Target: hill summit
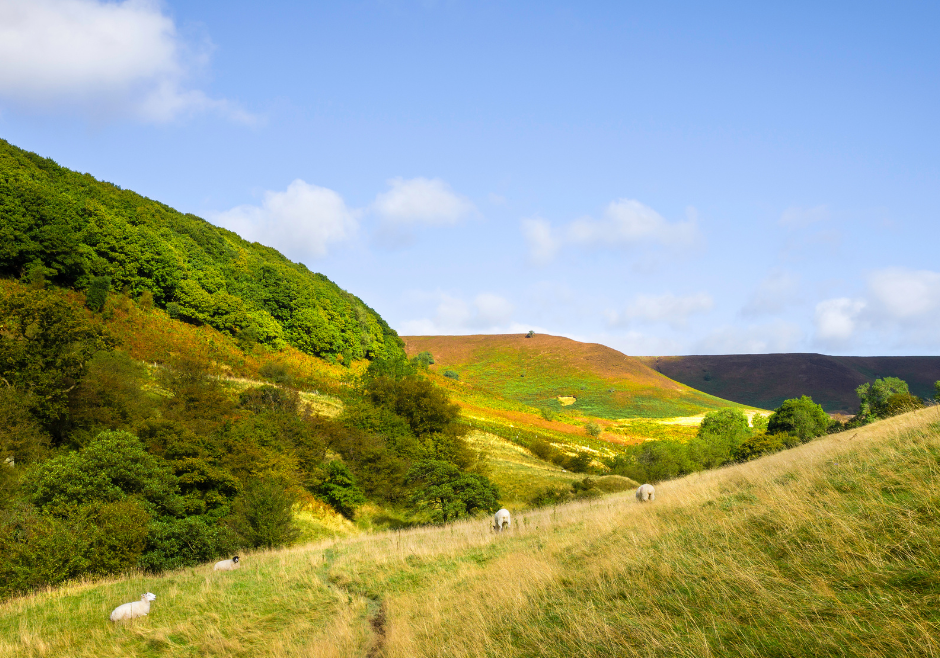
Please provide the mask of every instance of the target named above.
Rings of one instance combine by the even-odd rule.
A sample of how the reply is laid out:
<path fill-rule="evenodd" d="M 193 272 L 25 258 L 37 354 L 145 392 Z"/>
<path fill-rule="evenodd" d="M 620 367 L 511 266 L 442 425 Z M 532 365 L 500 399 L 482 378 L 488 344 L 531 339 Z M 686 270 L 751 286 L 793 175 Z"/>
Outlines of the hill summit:
<path fill-rule="evenodd" d="M 537 407 L 559 409 L 563 406 L 580 413 L 607 419 L 634 417 L 660 418 L 692 415 L 735 404 L 700 392 L 659 373 L 639 359 L 600 344 L 580 342 L 564 337 L 541 334 L 505 334 L 501 335 L 439 336 L 403 336 L 407 354 L 411 357 L 427 350 L 435 359 L 431 369 L 441 372 L 449 371 L 460 380 L 493 395 Z"/>

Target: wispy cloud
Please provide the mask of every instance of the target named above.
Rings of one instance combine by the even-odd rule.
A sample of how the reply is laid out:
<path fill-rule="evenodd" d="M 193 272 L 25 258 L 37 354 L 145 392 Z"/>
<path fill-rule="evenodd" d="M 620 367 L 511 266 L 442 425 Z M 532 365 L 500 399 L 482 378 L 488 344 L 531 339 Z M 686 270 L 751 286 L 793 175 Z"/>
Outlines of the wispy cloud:
<path fill-rule="evenodd" d="M 8 104 L 42 109 L 51 112 L 78 112 L 97 120 L 128 116 L 147 122 L 166 122 L 192 113 L 215 112 L 239 122 L 254 122 L 256 118 L 230 101 L 213 98 L 188 84 L 193 74 L 207 64 L 212 46 L 208 41 L 194 46 L 185 42 L 178 33 L 173 20 L 162 12 L 160 3 L 148 0 L 127 0 L 123 2 L 104 2 L 96 0 L 32 0 L 20 2 L 7 0 L 0 3 L 0 99 Z"/>
<path fill-rule="evenodd" d="M 693 208 L 688 208 L 686 221 L 669 222 L 653 209 L 635 200 L 619 199 L 608 204 L 600 219 L 582 217 L 560 227 L 554 227 L 547 220 L 540 218 L 522 219 L 521 226 L 528 247 L 530 260 L 537 264 L 548 264 L 562 247 L 568 245 L 591 249 L 627 249 L 641 245 L 655 245 L 663 247 L 679 247 L 694 244 L 700 236 L 697 226 L 697 214 Z"/>
<path fill-rule="evenodd" d="M 475 210 L 474 204 L 468 199 L 455 193 L 446 182 L 440 179 L 431 179 L 420 177 L 409 179 L 399 177 L 388 180 L 389 190 L 377 196 L 372 208 L 386 223 L 401 226 L 429 225 L 427 226 L 454 225 L 468 216 Z"/>
<path fill-rule="evenodd" d="M 627 326 L 636 321 L 651 323 L 665 323 L 677 329 L 686 328 L 691 315 L 706 313 L 714 307 L 714 299 L 708 294 L 703 292 L 684 296 L 678 296 L 671 293 L 660 295 L 638 295 L 622 312 L 614 311 L 606 311 L 606 315 L 609 326 Z"/>
<path fill-rule="evenodd" d="M 431 294 L 419 294 L 423 301 L 428 301 L 435 305 L 433 316 L 403 321 L 397 329 L 401 335 L 431 335 L 485 333 L 513 333 L 535 328 L 530 326 L 523 330 L 522 325 L 512 321 L 516 306 L 503 296 L 487 292 L 479 293 L 470 301 L 442 292 L 438 292 Z"/>

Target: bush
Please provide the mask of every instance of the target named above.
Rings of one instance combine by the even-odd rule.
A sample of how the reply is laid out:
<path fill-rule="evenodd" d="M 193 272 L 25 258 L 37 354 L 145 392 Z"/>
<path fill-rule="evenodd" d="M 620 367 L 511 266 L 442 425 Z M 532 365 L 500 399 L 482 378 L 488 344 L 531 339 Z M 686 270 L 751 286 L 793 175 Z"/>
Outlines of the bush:
<path fill-rule="evenodd" d="M 86 306 L 91 310 L 95 312 L 100 312 L 105 306 L 111 286 L 111 281 L 110 277 L 104 276 L 98 276 L 91 279 L 86 294 Z"/>
<path fill-rule="evenodd" d="M 564 463 L 567 470 L 577 473 L 584 473 L 588 471 L 591 463 L 593 460 L 593 455 L 587 452 L 579 452 L 572 456 L 568 456 Z"/>
<path fill-rule="evenodd" d="M 130 433 L 118 431 L 100 433 L 93 442 L 79 452 L 68 453 L 46 461 L 37 466 L 28 479 L 26 489 L 31 502 L 41 509 L 58 514 L 65 514 L 71 507 L 90 503 L 113 503 L 133 497 L 154 517 L 180 515 L 183 511 L 183 501 L 178 492 L 178 482 L 163 460 L 148 453 L 140 440 Z"/>
<path fill-rule="evenodd" d="M 150 572 L 156 572 L 193 566 L 231 555 L 236 552 L 240 542 L 238 536 L 230 527 L 223 525 L 212 519 L 201 516 L 190 516 L 186 518 L 152 522 L 145 552 L 138 561 L 138 566 Z"/>
<path fill-rule="evenodd" d="M 274 382 L 274 383 L 286 386 L 292 386 L 294 383 L 294 378 L 286 364 L 270 361 L 263 364 L 258 372 L 265 378 Z"/>
<path fill-rule="evenodd" d="M 814 438 L 825 434 L 830 424 L 830 418 L 820 405 L 814 403 L 810 397 L 805 395 L 797 399 L 788 399 L 771 415 L 768 424 L 767 432 L 771 434 L 783 432 L 799 438 L 804 443 Z"/>
<path fill-rule="evenodd" d="M 292 414 L 297 414 L 300 398 L 297 392 L 284 389 L 276 386 L 265 385 L 244 390 L 239 397 L 239 403 L 242 408 L 248 409 L 256 413 L 261 413 L 265 411 L 271 411 Z"/>
<path fill-rule="evenodd" d="M 884 415 L 888 417 L 919 409 L 924 407 L 923 401 L 917 396 L 907 393 L 898 393 L 890 396 L 887 400 L 884 407 Z"/>
<path fill-rule="evenodd" d="M 540 414 L 543 419 L 550 422 L 554 420 L 556 416 L 556 412 L 550 407 L 540 407 Z"/>
<path fill-rule="evenodd" d="M 602 433 L 602 429 L 600 425 L 592 421 L 587 424 L 585 428 L 587 433 L 594 438 L 598 438 Z"/>
<path fill-rule="evenodd" d="M 498 490 L 485 476 L 463 473 L 451 463 L 439 460 L 422 460 L 414 464 L 407 474 L 407 481 L 415 488 L 409 502 L 416 512 L 427 514 L 433 523 L 444 523 L 482 511 L 495 512 L 498 507 Z"/>
<path fill-rule="evenodd" d="M 246 546 L 253 548 L 277 548 L 290 544 L 299 534 L 293 518 L 293 506 L 296 498 L 278 482 L 270 479 L 255 479 L 250 481 L 233 503 L 233 514 L 230 521 L 232 527 Z"/>
<path fill-rule="evenodd" d="M 435 361 L 432 355 L 429 351 L 423 351 L 417 355 L 411 360 L 411 364 L 416 367 L 427 370 L 429 366 L 435 363 Z"/>
<path fill-rule="evenodd" d="M 344 463 L 334 460 L 321 465 L 322 480 L 315 488 L 314 492 L 338 512 L 348 519 L 354 519 L 356 508 L 367 502 L 365 496 L 352 474 Z"/>
<path fill-rule="evenodd" d="M 459 373 L 453 370 L 449 369 L 448 369 L 444 371 L 443 376 L 451 379 L 458 380 L 459 380 Z"/>
<path fill-rule="evenodd" d="M 882 379 L 876 379 L 873 384 L 866 383 L 860 386 L 856 390 L 860 403 L 859 417 L 883 418 L 889 416 L 888 405 L 890 398 L 896 395 L 909 395 L 909 389 L 906 382 L 896 377 L 886 377 Z"/>
<path fill-rule="evenodd" d="M 741 462 L 755 459 L 762 456 L 780 451 L 787 447 L 791 437 L 787 433 L 769 434 L 761 432 L 748 437 L 737 449 L 734 455 L 734 459 Z"/>

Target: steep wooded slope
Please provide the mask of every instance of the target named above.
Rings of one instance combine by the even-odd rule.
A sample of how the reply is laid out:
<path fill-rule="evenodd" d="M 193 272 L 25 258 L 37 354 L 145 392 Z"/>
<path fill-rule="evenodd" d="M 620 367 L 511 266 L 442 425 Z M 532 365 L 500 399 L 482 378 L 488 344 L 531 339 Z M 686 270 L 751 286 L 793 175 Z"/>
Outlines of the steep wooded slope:
<path fill-rule="evenodd" d="M 107 182 L 60 167 L 54 161 L 23 150 L 0 139 L 0 276 L 44 276 L 60 286 L 86 289 L 95 277 L 109 276 L 112 289 L 123 290 L 135 298 L 152 293 L 154 302 L 182 319 L 211 326 L 230 335 L 276 347 L 286 342 L 305 352 L 326 357 L 341 355 L 347 362 L 357 358 L 401 354 L 401 342 L 386 322 L 360 299 L 340 288 L 323 275 L 311 272 L 302 264 L 292 262 L 273 249 L 244 240 L 234 233 Z"/>

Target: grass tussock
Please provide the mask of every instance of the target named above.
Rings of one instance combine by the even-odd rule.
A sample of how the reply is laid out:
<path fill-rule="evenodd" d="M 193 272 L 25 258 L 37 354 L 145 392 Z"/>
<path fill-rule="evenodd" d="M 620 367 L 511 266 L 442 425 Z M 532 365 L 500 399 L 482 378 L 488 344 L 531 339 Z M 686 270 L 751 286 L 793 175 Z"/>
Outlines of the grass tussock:
<path fill-rule="evenodd" d="M 658 485 L 655 504 L 638 504 L 630 492 L 514 515 L 512 530 L 497 536 L 484 518 L 446 526 L 358 536 L 290 550 L 246 556 L 241 571 L 214 575 L 209 567 L 172 573 L 158 578 L 135 575 L 119 581 L 83 583 L 10 601 L 0 606 L 0 655 L 21 656 L 499 656 L 932 656 L 940 653 L 940 414 L 935 407 L 884 421 L 754 461 Z M 110 609 L 149 590 L 159 596 L 149 617 L 114 626 L 106 620 Z"/>

